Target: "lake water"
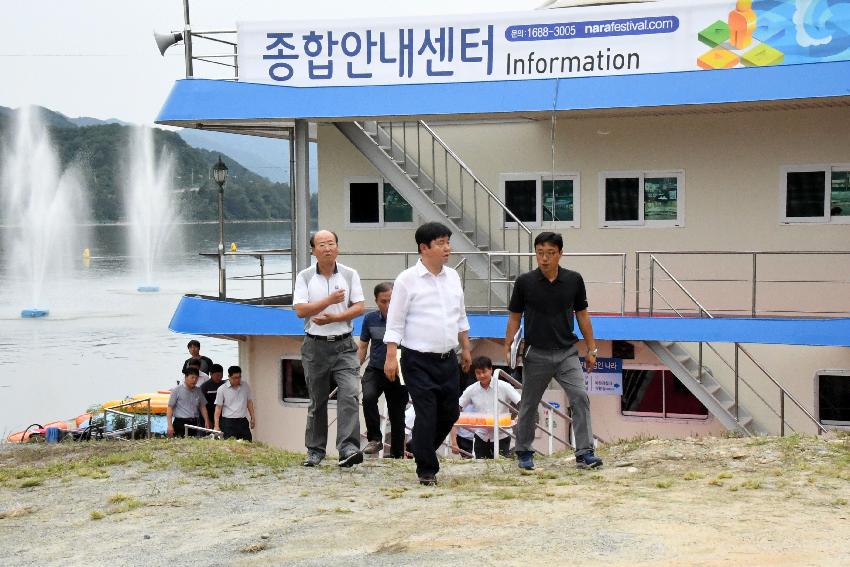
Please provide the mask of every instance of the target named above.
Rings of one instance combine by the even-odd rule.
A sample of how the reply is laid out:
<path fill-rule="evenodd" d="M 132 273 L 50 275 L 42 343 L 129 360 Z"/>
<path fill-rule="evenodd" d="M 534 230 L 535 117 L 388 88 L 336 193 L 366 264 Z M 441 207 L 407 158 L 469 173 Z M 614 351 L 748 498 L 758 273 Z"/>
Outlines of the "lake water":
<path fill-rule="evenodd" d="M 3 437 L 34 422 L 41 423 L 76 416 L 95 403 L 173 386 L 181 375 L 182 362 L 188 357 L 186 344 L 192 337 L 201 341 L 201 352 L 226 367 L 238 363 L 236 342 L 226 340 L 178 335 L 167 328 L 180 298 L 187 293 L 218 294 L 217 259 L 201 257 L 198 252 L 216 252 L 218 240 L 218 224 L 182 224 L 171 239 L 155 280 L 162 290 L 157 293 L 140 293 L 135 290 L 142 280 L 134 274 L 133 263 L 126 249 L 127 226 L 115 225 L 87 227 L 85 241 L 93 256 L 87 268 L 83 263 L 82 250 L 65 274 L 48 278 L 43 305 L 51 310 L 46 319 L 20 319 L 20 310 L 29 307 L 24 283 L 9 271 L 9 228 L 0 227 L 0 433 Z M 235 241 L 241 251 L 290 247 L 288 223 L 227 223 L 225 231 L 226 246 Z M 228 259 L 228 297 L 259 297 L 259 281 L 229 279 L 259 273 L 258 260 L 251 258 Z M 289 275 L 266 283 L 266 295 L 290 292 Z M 266 261 L 266 273 L 289 271 L 288 256 Z"/>

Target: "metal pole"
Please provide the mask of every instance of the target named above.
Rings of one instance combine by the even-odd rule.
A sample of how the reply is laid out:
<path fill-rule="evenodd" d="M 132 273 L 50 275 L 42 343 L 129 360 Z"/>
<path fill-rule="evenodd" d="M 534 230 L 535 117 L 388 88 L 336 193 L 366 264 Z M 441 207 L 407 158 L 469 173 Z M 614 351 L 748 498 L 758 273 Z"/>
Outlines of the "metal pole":
<path fill-rule="evenodd" d="M 734 344 L 734 392 L 735 416 L 736 420 L 739 420 L 739 345 L 736 341 Z"/>
<path fill-rule="evenodd" d="M 548 443 L 548 454 L 552 455 L 554 451 L 553 441 L 554 431 L 554 414 L 552 410 L 547 410 L 547 421 Z"/>
<path fill-rule="evenodd" d="M 783 438 L 785 434 L 785 394 L 784 390 L 780 389 L 780 414 L 781 424 L 780 431 Z"/>
<path fill-rule="evenodd" d="M 298 272 L 310 266 L 309 234 L 310 230 L 310 200 L 309 177 L 309 126 L 307 121 L 302 119 L 296 119 L 294 124 L 295 166 L 296 175 L 295 184 L 296 206 L 295 211 L 296 219 L 296 239 L 293 245 L 296 257 L 296 265 L 293 272 Z"/>
<path fill-rule="evenodd" d="M 224 202 L 223 204 L 224 194 L 223 185 L 219 185 L 219 237 L 218 251 L 219 273 L 219 299 L 224 300 L 226 299 L 226 272 L 224 256 Z"/>
<path fill-rule="evenodd" d="M 649 268 L 649 316 L 652 317 L 654 313 L 654 269 L 655 259 L 653 255 L 650 255 Z"/>
<path fill-rule="evenodd" d="M 261 254 L 259 257 L 260 267 L 260 288 L 261 300 L 264 304 L 265 295 L 264 272 L 264 255 Z"/>
<path fill-rule="evenodd" d="M 151 400 L 147 398 L 147 431 L 146 438 L 150 440 L 151 434 Z"/>
<path fill-rule="evenodd" d="M 640 316 L 640 255 L 637 250 L 635 253 L 635 312 L 637 316 Z"/>
<path fill-rule="evenodd" d="M 416 127 L 416 139 L 417 161 L 417 185 L 422 189 L 421 180 L 421 152 L 420 129 L 420 121 L 417 120 Z"/>
<path fill-rule="evenodd" d="M 622 266 L 621 273 L 622 278 L 621 280 L 622 284 L 621 295 L 621 315 L 625 315 L 626 288 L 627 268 L 627 254 L 623 253 L 621 257 Z"/>
<path fill-rule="evenodd" d="M 751 316 L 755 319 L 757 312 L 757 253 L 753 251 L 752 256 L 752 287 L 751 310 Z"/>
<path fill-rule="evenodd" d="M 698 348 L 698 382 L 702 384 L 703 370 L 703 342 L 700 340 Z"/>
<path fill-rule="evenodd" d="M 297 238 L 296 231 L 296 209 L 295 186 L 295 144 L 294 128 L 289 128 L 289 174 L 290 180 L 289 184 L 290 198 L 290 267 L 291 283 L 290 292 L 294 292 L 295 282 L 297 274 L 296 265 L 297 267 L 296 249 Z"/>
<path fill-rule="evenodd" d="M 186 78 L 193 78 L 192 38 L 189 11 L 189 0 L 183 0 L 184 16 L 184 28 L 183 32 L 184 46 L 184 54 Z"/>
<path fill-rule="evenodd" d="M 499 422 L 499 382 L 498 371 L 494 371 L 491 380 L 491 385 L 493 388 L 494 397 L 493 408 L 494 421 L 493 428 L 493 457 L 494 461 L 498 459 L 499 447 L 499 435 L 500 431 Z"/>

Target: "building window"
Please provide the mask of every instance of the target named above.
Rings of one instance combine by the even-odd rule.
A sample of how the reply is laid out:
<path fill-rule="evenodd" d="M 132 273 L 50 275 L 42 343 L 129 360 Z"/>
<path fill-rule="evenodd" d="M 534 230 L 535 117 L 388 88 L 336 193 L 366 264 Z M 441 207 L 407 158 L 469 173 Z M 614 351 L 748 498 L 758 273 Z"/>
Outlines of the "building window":
<path fill-rule="evenodd" d="M 610 172 L 600 174 L 600 226 L 605 227 L 632 226 L 684 226 L 683 172 L 672 172 Z"/>
<path fill-rule="evenodd" d="M 556 174 L 535 173 L 531 174 L 506 174 L 501 176 L 502 197 L 506 206 L 523 224 L 538 228 L 544 223 L 552 223 L 560 227 L 579 227 L 578 205 L 579 201 L 579 179 L 577 174 Z M 508 227 L 516 224 L 513 218 L 506 213 L 505 222 Z"/>
<path fill-rule="evenodd" d="M 807 166 L 782 168 L 782 205 L 781 218 L 784 223 L 850 223 L 850 165 L 836 165 L 832 166 Z"/>
<path fill-rule="evenodd" d="M 413 211 L 411 206 L 398 192 L 391 184 L 379 178 L 351 178 L 346 181 L 347 227 L 385 227 L 400 226 L 407 227 L 413 225 Z"/>
<path fill-rule="evenodd" d="M 623 393 L 621 397 L 621 410 L 623 415 L 681 419 L 707 419 L 708 410 L 675 376 L 671 371 L 662 369 L 627 369 L 623 368 Z"/>
<path fill-rule="evenodd" d="M 295 359 L 281 359 L 281 387 L 282 398 L 284 402 L 305 402 L 309 401 L 309 396 L 303 366 L 301 360 Z M 336 383 L 332 377 L 331 382 L 330 391 L 333 392 L 336 388 Z M 336 400 L 335 392 L 329 399 Z"/>
<path fill-rule="evenodd" d="M 823 424 L 832 425 L 850 426 L 850 371 L 844 370 L 840 371 L 821 371 L 817 373 L 816 377 L 818 408 L 818 418 Z"/>

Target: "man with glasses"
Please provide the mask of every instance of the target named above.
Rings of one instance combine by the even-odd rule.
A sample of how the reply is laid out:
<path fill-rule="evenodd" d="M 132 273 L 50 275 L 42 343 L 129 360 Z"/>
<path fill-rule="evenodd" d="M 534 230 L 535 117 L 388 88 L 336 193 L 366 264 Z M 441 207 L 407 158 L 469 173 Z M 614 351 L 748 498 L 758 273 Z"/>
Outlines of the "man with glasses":
<path fill-rule="evenodd" d="M 510 301 L 505 343 L 505 358 L 510 361 L 510 346 L 524 316 L 525 353 L 523 359 L 523 384 L 519 414 L 516 429 L 516 450 L 519 468 L 534 470 L 532 442 L 538 418 L 537 408 L 553 376 L 565 391 L 569 399 L 576 445 L 575 457 L 578 468 L 595 468 L 602 465 L 602 460 L 594 455 L 589 400 L 578 355 L 577 338 L 572 324 L 575 315 L 587 349 L 585 360 L 587 369 L 592 369 L 596 364 L 597 349 L 589 316 L 585 285 L 582 276 L 577 272 L 559 266 L 563 251 L 563 237 L 558 233 L 544 232 L 535 237 L 534 246 L 538 268 L 518 276 Z"/>

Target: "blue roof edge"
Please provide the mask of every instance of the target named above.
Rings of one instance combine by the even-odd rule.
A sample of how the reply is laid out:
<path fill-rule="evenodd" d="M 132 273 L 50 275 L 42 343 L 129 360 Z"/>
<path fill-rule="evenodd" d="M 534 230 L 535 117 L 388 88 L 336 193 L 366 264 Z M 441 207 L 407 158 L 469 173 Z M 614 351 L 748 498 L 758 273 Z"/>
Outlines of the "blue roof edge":
<path fill-rule="evenodd" d="M 594 316 L 593 321 L 595 338 L 602 340 L 658 340 L 686 342 L 713 342 L 850 347 L 850 318 L 826 319 L 796 319 L 722 318 L 714 319 L 617 316 Z M 176 333 L 212 336 L 302 336 L 304 331 L 303 322 L 292 310 L 243 304 L 185 295 L 178 304 L 168 328 Z M 503 339 L 507 319 L 506 315 L 469 314 L 471 338 Z M 361 317 L 355 320 L 355 332 L 359 337 Z"/>
<path fill-rule="evenodd" d="M 220 120 L 282 119 L 336 119 L 364 117 L 432 115 L 469 115 L 552 111 L 554 99 L 556 110 L 583 110 L 712 104 L 850 96 L 850 61 L 719 70 L 613 76 L 460 83 L 364 86 L 293 87 L 206 79 L 183 79 L 175 83 L 157 118 L 157 122 Z"/>

